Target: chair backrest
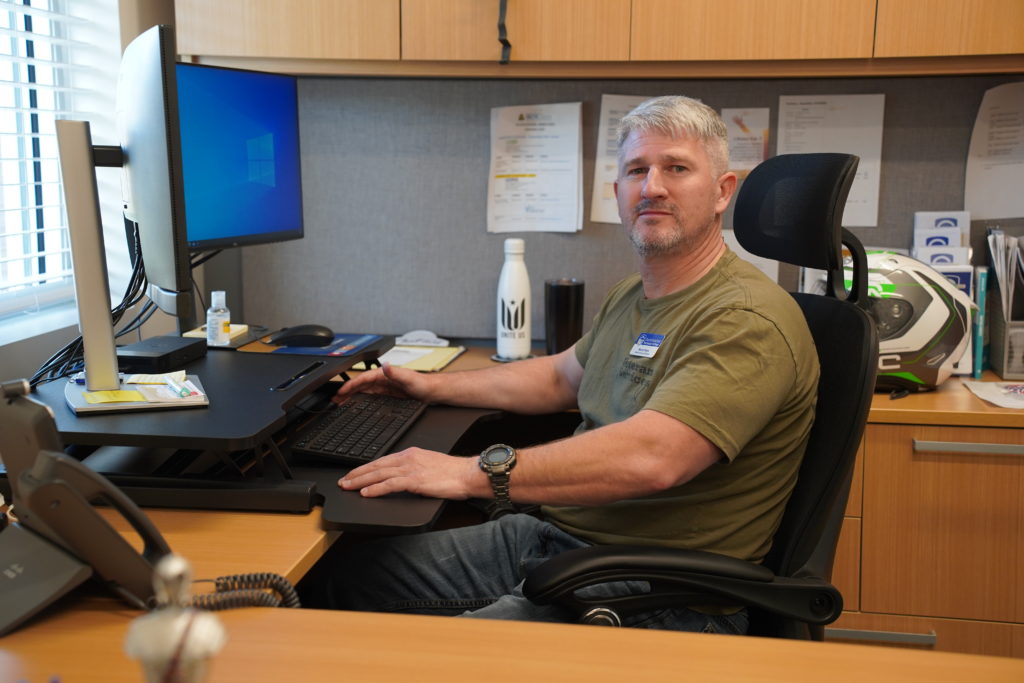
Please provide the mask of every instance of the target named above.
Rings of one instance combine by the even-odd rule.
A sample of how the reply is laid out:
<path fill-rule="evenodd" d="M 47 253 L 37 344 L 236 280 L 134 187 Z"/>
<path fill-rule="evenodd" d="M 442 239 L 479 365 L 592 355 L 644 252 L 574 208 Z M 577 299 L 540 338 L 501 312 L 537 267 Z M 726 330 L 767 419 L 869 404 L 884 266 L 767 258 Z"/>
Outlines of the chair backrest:
<path fill-rule="evenodd" d="M 775 156 L 755 168 L 744 182 L 737 199 L 734 215 L 735 234 L 740 244 L 751 253 L 828 272 L 827 295 L 793 294 L 806 318 L 816 346 L 820 367 L 816 414 L 797 482 L 765 563 L 777 576 L 814 576 L 829 580 L 856 457 L 874 390 L 878 348 L 876 326 L 866 312 L 866 262 L 863 248 L 853 235 L 841 227 L 841 216 L 858 161 L 857 157 L 841 154 L 799 154 Z M 821 628 L 751 610 L 750 634 L 822 639 Z M 842 247 L 846 244 L 854 274 L 849 294 L 844 285 Z"/>

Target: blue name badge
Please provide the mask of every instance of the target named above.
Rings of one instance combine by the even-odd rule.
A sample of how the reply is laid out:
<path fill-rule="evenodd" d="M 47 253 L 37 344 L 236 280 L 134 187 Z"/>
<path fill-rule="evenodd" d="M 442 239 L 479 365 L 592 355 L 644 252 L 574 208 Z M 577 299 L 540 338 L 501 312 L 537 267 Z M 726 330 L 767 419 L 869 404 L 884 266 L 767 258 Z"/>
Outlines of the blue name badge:
<path fill-rule="evenodd" d="M 665 337 L 662 335 L 647 333 L 641 333 L 638 337 L 631 350 L 630 355 L 634 356 L 650 358 L 654 357 Z"/>

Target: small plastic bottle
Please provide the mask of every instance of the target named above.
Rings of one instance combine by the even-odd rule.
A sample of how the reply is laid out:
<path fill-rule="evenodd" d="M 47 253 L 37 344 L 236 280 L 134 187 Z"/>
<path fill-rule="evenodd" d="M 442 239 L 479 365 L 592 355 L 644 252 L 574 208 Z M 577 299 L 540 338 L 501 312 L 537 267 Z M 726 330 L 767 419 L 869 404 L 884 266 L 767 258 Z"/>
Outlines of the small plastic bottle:
<path fill-rule="evenodd" d="M 207 312 L 206 329 L 208 346 L 227 346 L 230 341 L 230 312 L 226 306 L 224 290 L 211 291 L 211 304 Z"/>
<path fill-rule="evenodd" d="M 497 294 L 497 357 L 502 360 L 514 360 L 530 357 L 531 348 L 530 283 L 524 260 L 525 241 L 517 238 L 508 238 L 504 243 L 505 260 L 500 273 Z"/>

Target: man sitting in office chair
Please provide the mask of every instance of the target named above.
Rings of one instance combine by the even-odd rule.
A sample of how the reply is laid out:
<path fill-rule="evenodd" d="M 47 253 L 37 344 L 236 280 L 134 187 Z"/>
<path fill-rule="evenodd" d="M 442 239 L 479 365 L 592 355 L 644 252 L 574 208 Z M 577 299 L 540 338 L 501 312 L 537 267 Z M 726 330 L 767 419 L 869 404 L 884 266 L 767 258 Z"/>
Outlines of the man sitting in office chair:
<path fill-rule="evenodd" d="M 402 491 L 449 499 L 494 498 L 499 506 L 513 502 L 542 504 L 540 517 L 514 513 L 477 526 L 381 540 L 350 549 L 318 586 L 320 607 L 550 621 L 572 620 L 560 607 L 531 604 L 520 591 L 524 574 L 547 558 L 588 544 L 619 543 L 704 549 L 756 562 L 765 556 L 793 486 L 814 417 L 818 371 L 816 350 L 800 309 L 786 292 L 728 249 L 721 234 L 722 218 L 738 182 L 729 170 L 726 128 L 714 110 L 688 97 L 660 97 L 640 105 L 620 122 L 616 195 L 621 217 L 640 259 L 640 272 L 614 286 L 586 335 L 571 350 L 481 371 L 425 375 L 392 366 L 365 373 L 342 386 L 337 401 L 357 392 L 403 394 L 429 402 L 541 414 L 579 408 L 583 422 L 574 437 L 517 451 L 501 445 L 486 449 L 478 460 L 412 448 L 352 470 L 338 485 L 371 497 Z M 747 617 L 744 609 L 678 608 L 638 616 L 625 625 L 691 631 L 746 632 Z M 618 593 L 643 591 L 643 584 L 607 584 L 599 588 Z"/>

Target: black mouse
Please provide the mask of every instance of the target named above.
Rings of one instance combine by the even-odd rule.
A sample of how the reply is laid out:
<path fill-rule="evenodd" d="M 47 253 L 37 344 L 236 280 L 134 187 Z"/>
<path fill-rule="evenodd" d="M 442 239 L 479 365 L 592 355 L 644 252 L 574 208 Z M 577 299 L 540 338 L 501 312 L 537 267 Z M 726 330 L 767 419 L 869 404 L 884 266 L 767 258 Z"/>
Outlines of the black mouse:
<path fill-rule="evenodd" d="M 315 324 L 303 324 L 282 329 L 262 339 L 263 343 L 278 346 L 321 347 L 331 343 L 334 339 L 334 332 L 326 326 Z"/>

